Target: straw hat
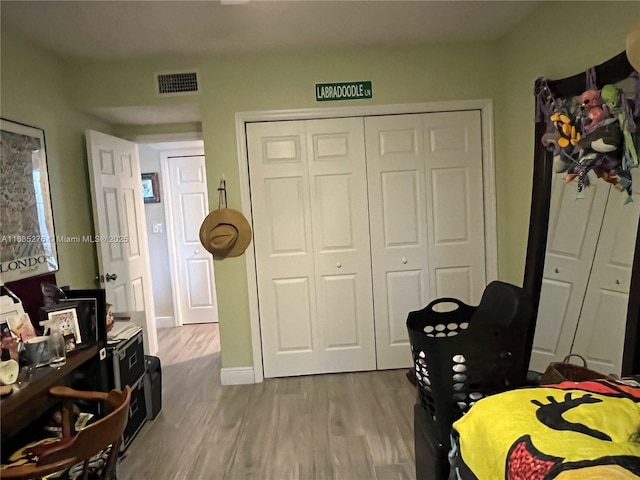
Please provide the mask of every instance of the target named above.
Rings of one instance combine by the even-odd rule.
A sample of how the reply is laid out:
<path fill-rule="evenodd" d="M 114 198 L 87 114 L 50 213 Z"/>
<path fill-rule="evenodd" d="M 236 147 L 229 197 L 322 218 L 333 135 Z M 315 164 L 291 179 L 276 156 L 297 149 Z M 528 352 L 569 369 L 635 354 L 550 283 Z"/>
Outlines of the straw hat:
<path fill-rule="evenodd" d="M 222 258 L 239 256 L 245 251 L 251 240 L 252 235 L 251 228 L 246 218 L 239 211 L 228 208 L 222 208 L 213 211 L 205 218 L 201 226 L 199 235 L 202 246 L 216 257 Z"/>

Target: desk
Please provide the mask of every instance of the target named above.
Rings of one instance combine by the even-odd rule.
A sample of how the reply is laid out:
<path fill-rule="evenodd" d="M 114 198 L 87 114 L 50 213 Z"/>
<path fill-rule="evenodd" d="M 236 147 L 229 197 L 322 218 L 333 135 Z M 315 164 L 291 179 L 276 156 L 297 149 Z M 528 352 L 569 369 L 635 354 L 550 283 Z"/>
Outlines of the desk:
<path fill-rule="evenodd" d="M 48 394 L 49 388 L 65 383 L 65 377 L 82 365 L 96 356 L 99 350 L 97 344 L 68 353 L 65 365 L 57 368 L 41 367 L 35 370 L 28 381 L 14 386 L 14 392 L 0 400 L 2 444 L 22 429 L 38 418 L 50 408 L 55 402 Z"/>

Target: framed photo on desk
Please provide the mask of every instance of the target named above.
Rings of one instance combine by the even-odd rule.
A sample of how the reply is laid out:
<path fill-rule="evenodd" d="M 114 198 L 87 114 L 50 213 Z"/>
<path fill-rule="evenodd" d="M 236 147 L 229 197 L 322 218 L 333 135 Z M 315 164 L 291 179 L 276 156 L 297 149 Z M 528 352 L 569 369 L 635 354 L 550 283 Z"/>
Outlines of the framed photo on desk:
<path fill-rule="evenodd" d="M 107 339 L 107 310 L 106 293 L 104 289 L 68 289 L 63 291 L 66 298 L 62 298 L 57 301 L 62 305 L 75 305 L 77 312 L 79 327 L 84 342 L 96 342 L 104 346 Z"/>
<path fill-rule="evenodd" d="M 40 313 L 41 318 L 40 325 L 50 328 L 54 322 L 58 322 L 60 326 L 67 345 L 67 351 L 73 351 L 76 345 L 82 343 L 82 335 L 79 327 L 76 307 L 68 304 L 61 304 L 54 306 L 41 308 Z"/>
<path fill-rule="evenodd" d="M 67 342 L 67 351 L 74 349 L 76 345 L 82 343 L 82 337 L 79 326 L 76 308 L 72 307 L 59 310 L 51 311 L 48 314 L 48 318 L 50 322 L 58 323 L 61 327 L 62 333 Z"/>

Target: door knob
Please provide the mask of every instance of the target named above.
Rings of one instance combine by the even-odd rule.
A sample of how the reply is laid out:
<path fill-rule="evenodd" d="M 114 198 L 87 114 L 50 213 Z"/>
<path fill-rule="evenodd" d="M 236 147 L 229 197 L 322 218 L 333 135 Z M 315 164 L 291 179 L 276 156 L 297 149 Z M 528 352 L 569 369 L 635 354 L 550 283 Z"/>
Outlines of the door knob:
<path fill-rule="evenodd" d="M 106 281 L 113 281 L 117 280 L 117 274 L 111 274 L 107 273 L 105 276 Z"/>
<path fill-rule="evenodd" d="M 194 252 L 194 254 L 199 254 L 200 252 L 200 250 L 199 249 L 195 249 Z"/>
<path fill-rule="evenodd" d="M 337 268 L 341 268 L 342 264 L 339 262 L 337 262 L 336 265 Z"/>
<path fill-rule="evenodd" d="M 555 268 L 555 273 L 560 273 L 560 269 L 559 268 Z"/>
<path fill-rule="evenodd" d="M 408 261 L 406 257 L 402 257 L 401 261 L 402 261 L 403 264 L 407 264 Z"/>

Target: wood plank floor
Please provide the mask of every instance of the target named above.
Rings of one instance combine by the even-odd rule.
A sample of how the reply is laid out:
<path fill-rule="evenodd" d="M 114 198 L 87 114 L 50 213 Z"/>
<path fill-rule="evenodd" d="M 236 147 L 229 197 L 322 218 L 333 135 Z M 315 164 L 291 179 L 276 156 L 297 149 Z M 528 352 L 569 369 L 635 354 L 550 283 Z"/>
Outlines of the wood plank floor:
<path fill-rule="evenodd" d="M 415 479 L 412 407 L 415 402 L 415 389 L 406 379 L 404 370 L 351 373 L 272 379 L 253 385 L 220 386 L 220 350 L 217 324 L 202 324 L 159 330 L 159 354 L 162 364 L 163 407 L 156 419 L 146 424 L 126 452 L 119 465 L 119 480 L 159 480 L 260 479 L 269 480 L 292 479 L 369 479 L 378 480 Z"/>

